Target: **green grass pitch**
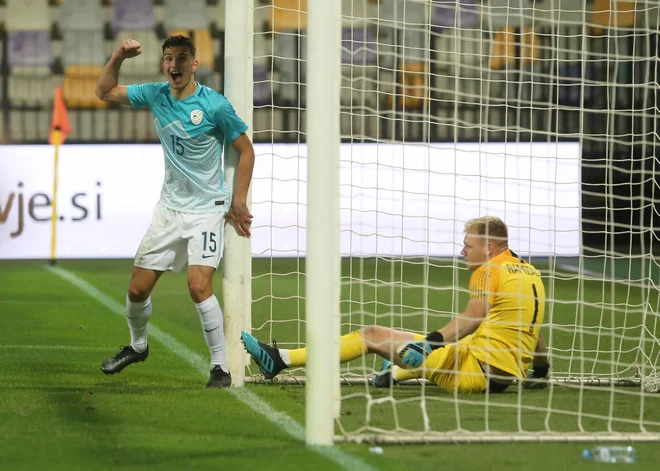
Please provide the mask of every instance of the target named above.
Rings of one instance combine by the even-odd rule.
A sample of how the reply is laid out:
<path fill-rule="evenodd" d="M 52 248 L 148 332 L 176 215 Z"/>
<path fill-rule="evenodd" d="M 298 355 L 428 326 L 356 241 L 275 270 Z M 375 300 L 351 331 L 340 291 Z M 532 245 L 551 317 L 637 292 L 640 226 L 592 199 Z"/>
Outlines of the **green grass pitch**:
<path fill-rule="evenodd" d="M 226 391 L 205 390 L 206 376 L 154 339 L 149 359 L 114 376 L 102 375 L 99 362 L 128 341 L 126 322 L 95 299 L 46 269 L 47 263 L 36 261 L 1 261 L 0 270 L 0 469 L 342 469 L 342 458 L 334 460 L 309 448 Z M 623 432 L 638 430 L 641 421 L 649 431 L 660 431 L 660 396 L 646 396 L 642 404 L 635 389 L 553 387 L 551 391 L 527 392 L 510 391 L 496 397 L 450 395 L 433 388 L 424 388 L 425 404 L 420 399 L 421 387 L 399 386 L 390 391 L 374 391 L 362 386 L 344 386 L 341 425 L 347 431 L 362 430 L 366 427 L 422 431 L 425 409 L 432 431 L 472 430 L 525 431 L 600 431 L 610 429 Z M 642 335 L 644 353 L 657 361 L 658 292 L 601 280 L 581 281 L 568 272 L 545 279 L 550 299 L 545 323 L 552 322 L 553 369 L 604 373 L 615 370 L 628 377 L 636 372 L 621 366 L 641 362 L 637 346 Z M 367 260 L 343 263 L 342 314 L 343 332 L 371 323 L 424 330 L 422 311 L 429 310 L 429 326 L 443 323 L 467 301 L 466 293 L 451 286 L 466 286 L 468 273 L 451 267 L 451 261 L 434 261 L 426 271 L 423 264 Z M 369 453 L 370 445 L 340 444 L 337 450 L 368 469 L 513 469 L 525 466 L 535 470 L 590 469 L 600 465 L 581 460 L 581 450 L 590 444 L 534 444 L 385 446 L 383 454 Z M 264 339 L 275 338 L 280 345 L 293 346 L 304 341 L 304 325 L 297 321 L 304 312 L 302 265 L 294 259 L 255 260 L 253 268 L 253 332 Z M 198 318 L 187 293 L 185 275 L 165 274 L 153 294 L 154 312 L 151 322 L 195 354 L 208 358 Z M 130 260 L 64 261 L 57 263 L 122 306 L 131 266 Z M 245 387 L 273 408 L 304 424 L 304 389 L 299 386 L 249 384 Z M 637 443 L 638 461 L 634 469 L 658 469 L 659 445 Z M 372 357 L 349 365 L 348 373 L 379 366 Z M 624 336 L 609 336 L 612 327 L 625 327 Z M 216 294 L 221 294 L 221 277 L 216 278 Z M 575 302 L 579 291 L 586 303 Z M 570 349 L 575 344 L 581 355 Z"/>

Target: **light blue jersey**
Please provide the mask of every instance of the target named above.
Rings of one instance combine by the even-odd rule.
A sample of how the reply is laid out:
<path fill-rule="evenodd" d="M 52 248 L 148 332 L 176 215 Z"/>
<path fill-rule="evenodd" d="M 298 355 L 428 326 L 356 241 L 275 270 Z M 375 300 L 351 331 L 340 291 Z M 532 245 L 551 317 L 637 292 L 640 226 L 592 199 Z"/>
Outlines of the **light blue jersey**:
<path fill-rule="evenodd" d="M 182 100 L 173 99 L 167 82 L 132 85 L 127 88 L 128 98 L 134 108 L 149 107 L 152 111 L 156 128 L 164 150 L 165 164 L 165 176 L 162 188 L 160 202 L 165 207 L 183 212 L 200 213 L 227 211 L 230 203 L 230 194 L 224 182 L 222 163 L 224 144 L 232 142 L 247 130 L 247 126 L 236 114 L 232 106 L 223 95 L 199 83 L 194 94 Z"/>

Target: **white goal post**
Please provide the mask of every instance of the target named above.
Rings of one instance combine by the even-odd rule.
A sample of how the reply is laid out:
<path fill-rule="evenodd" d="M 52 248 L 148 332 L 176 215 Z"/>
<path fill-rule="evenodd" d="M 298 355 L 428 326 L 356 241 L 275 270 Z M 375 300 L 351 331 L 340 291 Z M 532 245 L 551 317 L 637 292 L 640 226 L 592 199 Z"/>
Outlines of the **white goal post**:
<path fill-rule="evenodd" d="M 660 441 L 660 420 L 651 414 L 660 403 L 660 242 L 656 233 L 660 214 L 660 73 L 660 6 L 648 0 L 488 0 L 252 0 L 227 4 L 225 16 L 225 92 L 241 116 L 250 121 L 257 156 L 252 190 L 253 234 L 251 248 L 226 230 L 224 305 L 233 376 L 241 378 L 249 360 L 234 336 L 240 324 L 261 340 L 285 348 L 309 347 L 308 367 L 288 370 L 269 382 L 250 368 L 245 383 L 306 384 L 307 443 L 325 445 L 339 441 L 391 443 L 574 442 Z M 407 381 L 389 391 L 374 391 L 367 380 L 380 369 L 380 360 L 371 356 L 337 367 L 339 335 L 373 324 L 420 332 L 438 329 L 466 306 L 468 273 L 460 258 L 465 221 L 483 215 L 500 216 L 510 227 L 510 246 L 542 271 L 548 297 L 543 333 L 550 348 L 552 387 L 544 391 L 525 391 L 516 384 L 506 394 L 477 397 L 443 393 L 425 380 Z M 253 24 L 247 26 L 238 5 Z"/>

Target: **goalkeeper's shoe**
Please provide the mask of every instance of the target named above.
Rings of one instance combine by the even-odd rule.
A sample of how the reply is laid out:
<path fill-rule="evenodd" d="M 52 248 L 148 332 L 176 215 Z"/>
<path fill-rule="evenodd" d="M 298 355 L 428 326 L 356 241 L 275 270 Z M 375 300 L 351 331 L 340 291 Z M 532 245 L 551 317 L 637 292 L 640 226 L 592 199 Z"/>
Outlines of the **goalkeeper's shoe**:
<path fill-rule="evenodd" d="M 548 368 L 544 368 L 540 371 L 534 370 L 529 374 L 525 380 L 522 385 L 523 389 L 530 390 L 542 390 L 547 388 L 549 383 L 549 366 Z"/>
<path fill-rule="evenodd" d="M 282 358 L 277 347 L 272 347 L 259 341 L 246 331 L 241 332 L 241 340 L 246 350 L 251 356 L 266 379 L 272 379 L 281 371 L 287 367 Z"/>
<path fill-rule="evenodd" d="M 224 371 L 220 365 L 215 365 L 210 372 L 210 379 L 206 386 L 208 388 L 227 388 L 231 386 L 232 382 L 231 374 Z"/>
<path fill-rule="evenodd" d="M 388 360 L 383 360 L 381 371 L 369 381 L 374 388 L 388 388 L 392 385 L 397 383 L 396 379 L 392 375 L 392 369 L 393 363 Z"/>
<path fill-rule="evenodd" d="M 142 362 L 147 359 L 149 353 L 149 349 L 148 345 L 144 352 L 137 352 L 129 345 L 121 348 L 119 352 L 103 361 L 101 365 L 102 371 L 106 374 L 113 374 L 121 372 L 125 367 L 133 363 Z"/>

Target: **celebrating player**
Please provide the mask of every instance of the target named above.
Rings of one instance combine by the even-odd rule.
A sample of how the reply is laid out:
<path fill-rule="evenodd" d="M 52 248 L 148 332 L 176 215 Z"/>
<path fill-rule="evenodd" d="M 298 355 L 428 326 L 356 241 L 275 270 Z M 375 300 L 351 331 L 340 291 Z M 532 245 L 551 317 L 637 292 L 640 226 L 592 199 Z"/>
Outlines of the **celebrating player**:
<path fill-rule="evenodd" d="M 101 363 L 101 370 L 107 374 L 118 373 L 132 363 L 144 361 L 148 356 L 147 329 L 152 310 L 151 293 L 160 276 L 167 270 L 178 272 L 188 263 L 188 289 L 200 317 L 204 337 L 211 354 L 210 379 L 206 387 L 227 387 L 232 384 L 227 365 L 222 310 L 212 290 L 212 278 L 221 259 L 223 247 L 223 221 L 232 221 L 241 235 L 249 237 L 252 217 L 246 203 L 254 162 L 254 149 L 246 134 L 247 126 L 236 114 L 232 106 L 223 95 L 194 81 L 198 63 L 195 58 L 196 50 L 190 38 L 183 36 L 170 36 L 163 42 L 161 70 L 168 82 L 123 86 L 118 85 L 119 70 L 124 60 L 135 57 L 143 52 L 139 42 L 130 39 L 122 42 L 105 67 L 97 83 L 96 96 L 107 102 L 150 108 L 164 152 L 165 174 L 160 199 L 154 210 L 152 222 L 137 251 L 126 301 L 126 315 L 131 337 L 131 343 Z M 225 143 L 233 145 L 239 155 L 236 183 L 233 198 L 229 193 L 223 179 L 222 158 Z"/>
<path fill-rule="evenodd" d="M 528 368 L 534 363 L 534 371 L 525 383 L 531 388 L 545 388 L 548 373 L 547 350 L 540 333 L 545 311 L 545 292 L 540 272 L 511 251 L 508 246 L 508 228 L 498 217 L 484 217 L 467 221 L 465 228 L 464 248 L 461 253 L 468 268 L 473 271 L 470 281 L 470 299 L 464 312 L 442 328 L 425 336 L 378 326 L 369 326 L 341 337 L 340 362 L 347 362 L 369 353 L 375 353 L 391 361 L 385 361 L 383 370 L 371 381 L 375 387 L 385 387 L 402 380 L 424 377 L 448 391 L 465 393 L 502 392 L 516 379 L 522 379 Z M 285 368 L 304 366 L 307 355 L 306 348 L 293 350 L 277 349 L 261 342 L 247 332 L 242 332 L 242 341 L 266 378 L 272 378 Z"/>

